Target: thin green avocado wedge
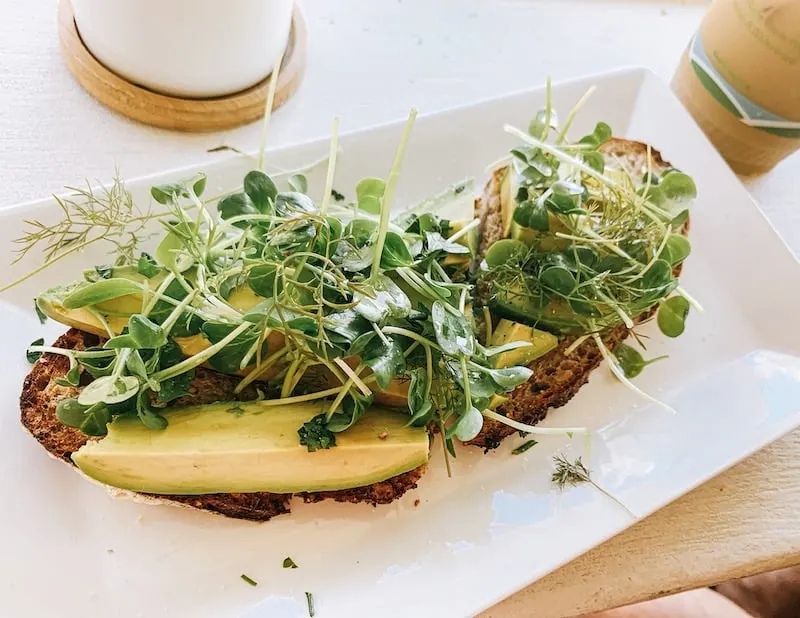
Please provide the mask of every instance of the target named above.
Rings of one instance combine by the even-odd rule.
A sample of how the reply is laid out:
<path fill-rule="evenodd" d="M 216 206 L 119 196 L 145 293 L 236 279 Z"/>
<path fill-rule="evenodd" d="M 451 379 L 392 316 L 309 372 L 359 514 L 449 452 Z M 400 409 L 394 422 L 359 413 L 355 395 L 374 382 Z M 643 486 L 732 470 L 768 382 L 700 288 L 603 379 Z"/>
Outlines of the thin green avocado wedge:
<path fill-rule="evenodd" d="M 69 284 L 52 287 L 41 293 L 36 299 L 37 307 L 49 318 L 70 327 L 102 337 L 107 337 L 108 333 L 103 323 L 89 307 L 68 308 L 64 301 L 93 284 L 88 281 L 77 281 Z M 128 324 L 129 316 L 142 311 L 142 293 L 136 293 L 117 297 L 94 305 L 94 310 L 102 315 L 111 331 L 119 335 Z M 163 281 L 167 272 L 163 271 L 148 279 L 137 272 L 135 267 L 115 267 L 111 274 L 116 279 L 126 280 L 141 284 L 147 281 L 151 290 L 156 289 Z M 247 311 L 263 300 L 246 285 L 242 285 L 232 291 L 228 301 L 231 306 L 242 311 Z M 210 345 L 206 337 L 201 334 L 180 337 L 178 342 L 186 356 L 194 354 Z M 187 278 L 191 278 L 191 273 L 187 273 Z"/>
<path fill-rule="evenodd" d="M 551 333 L 535 329 L 527 325 L 505 319 L 501 319 L 496 326 L 492 334 L 491 346 L 502 346 L 510 343 L 524 341 L 531 345 L 506 351 L 494 356 L 494 368 L 502 368 L 520 365 L 528 365 L 558 346 L 558 338 Z"/>
<path fill-rule="evenodd" d="M 354 427 L 336 435 L 336 447 L 310 452 L 298 442 L 298 429 L 323 410 L 319 402 L 278 406 L 265 402 L 226 402 L 211 405 L 173 409 L 164 413 L 169 423 L 166 429 L 158 431 L 149 430 L 135 418 L 118 418 L 108 426 L 108 435 L 101 440 L 89 442 L 71 456 L 73 461 L 84 474 L 104 484 L 132 491 L 169 495 L 195 495 L 215 493 L 255 492 L 288 493 L 343 490 L 383 481 L 423 465 L 429 457 L 429 437 L 425 428 L 406 427 L 407 415 L 378 408 L 370 408 Z"/>

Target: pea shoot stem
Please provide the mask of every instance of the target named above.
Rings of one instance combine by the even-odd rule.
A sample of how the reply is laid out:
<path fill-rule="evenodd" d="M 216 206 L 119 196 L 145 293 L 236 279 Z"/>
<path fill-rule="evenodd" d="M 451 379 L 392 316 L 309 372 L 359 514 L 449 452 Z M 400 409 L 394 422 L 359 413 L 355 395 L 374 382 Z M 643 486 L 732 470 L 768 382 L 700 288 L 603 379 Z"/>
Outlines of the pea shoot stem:
<path fill-rule="evenodd" d="M 188 358 L 173 366 L 155 373 L 150 377 L 154 380 L 159 382 L 183 373 L 195 368 L 208 360 L 218 352 L 224 348 L 236 338 L 254 325 L 248 322 L 239 325 L 225 337 L 208 348 L 197 354 Z"/>
<path fill-rule="evenodd" d="M 447 242 L 454 242 L 465 236 L 470 233 L 473 229 L 477 228 L 481 223 L 480 219 L 475 218 L 468 224 L 447 238 Z"/>
<path fill-rule="evenodd" d="M 392 203 L 405 151 L 417 114 L 417 110 L 412 108 L 407 121 L 400 140 L 381 204 L 380 220 L 375 243 L 375 252 L 370 274 L 370 281 L 376 281 L 380 275 L 381 267 L 381 260 L 390 218 Z"/>
<path fill-rule="evenodd" d="M 324 191 L 320 205 L 320 216 L 325 218 L 327 211 L 328 205 L 331 199 L 338 147 L 339 118 L 334 118 L 332 127 L 329 158 Z"/>
<path fill-rule="evenodd" d="M 643 398 L 663 408 L 673 414 L 677 414 L 676 410 L 652 396 L 644 392 L 631 382 L 624 374 L 616 360 L 605 345 L 599 334 L 595 333 L 591 335 L 601 354 L 608 364 L 610 369 L 617 379 L 634 392 Z"/>
<path fill-rule="evenodd" d="M 539 435 L 558 435 L 577 434 L 582 435 L 588 433 L 589 430 L 585 427 L 543 427 L 522 423 L 488 409 L 481 412 L 485 417 L 502 423 L 523 432 Z"/>
<path fill-rule="evenodd" d="M 558 145 L 562 144 L 566 138 L 567 134 L 579 112 L 585 105 L 590 97 L 596 90 L 596 86 L 592 86 L 583 95 L 569 113 L 565 121 L 563 126 L 557 136 L 556 141 Z M 548 90 L 548 104 L 550 104 L 550 100 L 549 89 Z"/>
<path fill-rule="evenodd" d="M 265 109 L 259 148 L 257 167 L 260 170 L 264 169 L 264 160 L 269 126 L 274 104 L 275 93 L 276 93 L 284 53 L 282 50 L 275 63 L 271 76 L 266 98 Z"/>

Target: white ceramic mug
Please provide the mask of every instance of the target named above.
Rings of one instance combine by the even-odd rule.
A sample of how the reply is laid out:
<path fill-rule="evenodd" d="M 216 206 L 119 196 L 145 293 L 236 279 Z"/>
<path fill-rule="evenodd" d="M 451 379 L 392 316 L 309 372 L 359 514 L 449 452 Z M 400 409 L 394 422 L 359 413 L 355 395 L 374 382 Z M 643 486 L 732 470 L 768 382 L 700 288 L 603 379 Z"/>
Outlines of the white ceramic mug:
<path fill-rule="evenodd" d="M 71 0 L 79 33 L 91 53 L 109 69 L 128 80 L 158 92 L 184 97 L 205 98 L 225 95 L 245 89 L 264 79 L 272 70 L 289 37 L 293 0 Z"/>

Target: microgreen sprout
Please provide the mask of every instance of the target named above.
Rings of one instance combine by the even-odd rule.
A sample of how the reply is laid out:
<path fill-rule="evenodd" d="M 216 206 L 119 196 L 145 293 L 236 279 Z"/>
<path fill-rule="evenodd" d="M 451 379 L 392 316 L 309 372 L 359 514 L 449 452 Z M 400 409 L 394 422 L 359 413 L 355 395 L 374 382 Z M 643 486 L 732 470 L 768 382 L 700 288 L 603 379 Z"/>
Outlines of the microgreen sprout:
<path fill-rule="evenodd" d="M 580 484 L 587 483 L 620 506 L 633 518 L 637 520 L 638 516 L 622 502 L 592 479 L 589 469 L 584 465 L 580 456 L 573 461 L 569 461 L 565 456 L 560 454 L 554 457 L 554 470 L 552 474 L 551 481 L 558 489 L 562 491 L 569 486 L 576 486 Z"/>

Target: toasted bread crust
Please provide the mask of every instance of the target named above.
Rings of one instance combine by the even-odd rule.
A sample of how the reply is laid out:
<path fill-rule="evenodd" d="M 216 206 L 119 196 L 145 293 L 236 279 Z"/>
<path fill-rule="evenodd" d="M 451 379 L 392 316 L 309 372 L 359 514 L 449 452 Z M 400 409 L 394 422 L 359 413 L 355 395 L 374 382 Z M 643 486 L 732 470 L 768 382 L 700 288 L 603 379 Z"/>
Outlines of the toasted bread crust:
<path fill-rule="evenodd" d="M 90 439 L 78 430 L 63 425 L 56 417 L 56 407 L 60 400 L 77 396 L 80 388 L 57 385 L 55 379 L 66 375 L 70 364 L 64 356 L 45 353 L 35 364 L 25 380 L 20 398 L 21 422 L 50 454 L 72 465 L 71 455 Z M 184 505 L 236 518 L 257 521 L 265 521 L 290 511 L 291 494 L 257 493 L 210 494 L 197 496 L 174 496 L 142 494 L 147 497 Z M 354 503 L 387 504 L 399 498 L 407 491 L 415 487 L 426 466 L 420 467 L 380 483 L 348 490 L 298 494 L 305 502 L 315 502 L 327 499 Z M 234 398 L 233 390 L 239 379 L 202 368 L 197 368 L 195 379 L 190 387 L 191 395 L 177 400 L 175 405 L 200 405 Z M 53 346 L 68 349 L 84 349 L 100 343 L 97 337 L 71 328 L 55 342 Z M 238 398 L 245 400 L 254 398 L 257 393 L 245 391 Z"/>
<path fill-rule="evenodd" d="M 550 409 L 565 405 L 588 380 L 591 373 L 602 362 L 602 356 L 595 342 L 588 338 L 567 356 L 566 351 L 576 342 L 576 337 L 565 337 L 560 340 L 557 347 L 528 366 L 534 372 L 529 381 L 517 387 L 510 393 L 509 400 L 498 408 L 497 412 L 523 423 L 533 425 L 544 419 Z M 480 220 L 481 241 L 479 250 L 481 257 L 491 245 L 504 237 L 499 192 L 505 169 L 495 170 L 485 187 L 483 197 L 476 202 L 476 215 Z M 639 142 L 617 138 L 613 138 L 601 147 L 604 152 L 617 158 L 619 163 L 631 172 L 641 175 L 647 170 L 648 145 Z M 506 424 L 486 418 L 481 433 L 468 444 L 488 449 L 498 448 L 503 439 L 517 432 Z M 623 324 L 601 334 L 606 347 L 612 351 L 629 335 L 629 331 Z M 653 171 L 658 172 L 669 166 L 658 151 L 650 149 Z M 487 298 L 487 289 L 479 285 L 477 292 L 478 297 Z M 653 311 L 636 317 L 635 322 L 640 323 L 652 315 Z M 688 233 L 688 221 L 681 232 Z M 680 271 L 680 265 L 676 270 L 676 276 Z"/>

